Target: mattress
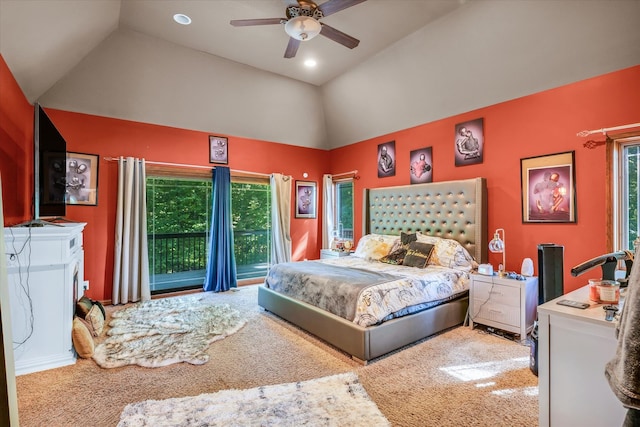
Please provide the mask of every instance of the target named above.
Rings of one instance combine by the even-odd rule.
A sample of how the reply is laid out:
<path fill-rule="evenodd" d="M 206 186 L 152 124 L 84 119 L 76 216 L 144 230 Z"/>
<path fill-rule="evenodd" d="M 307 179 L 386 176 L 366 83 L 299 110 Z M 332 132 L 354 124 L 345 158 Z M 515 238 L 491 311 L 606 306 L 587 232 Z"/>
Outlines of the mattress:
<path fill-rule="evenodd" d="M 399 265 L 392 265 L 351 256 L 333 259 L 279 264 L 272 267 L 265 281 L 265 286 L 273 290 L 330 312 L 364 327 L 379 324 L 389 319 L 413 313 L 468 294 L 469 274 L 467 270 L 430 265 L 424 269 Z"/>

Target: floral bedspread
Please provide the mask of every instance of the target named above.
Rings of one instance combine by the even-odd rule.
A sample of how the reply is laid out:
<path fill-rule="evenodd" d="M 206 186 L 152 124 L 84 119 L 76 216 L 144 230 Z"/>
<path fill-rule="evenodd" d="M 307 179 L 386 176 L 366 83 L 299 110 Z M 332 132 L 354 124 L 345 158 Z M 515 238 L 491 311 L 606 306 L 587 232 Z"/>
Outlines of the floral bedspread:
<path fill-rule="evenodd" d="M 404 266 L 392 265 L 375 261 L 368 261 L 355 256 L 332 259 L 325 259 L 317 261 L 326 264 L 365 270 L 391 276 L 395 279 L 365 287 L 359 291 L 355 308 L 355 317 L 347 319 L 359 325 L 366 327 L 380 323 L 385 320 L 432 306 L 459 296 L 468 290 L 469 278 L 468 271 L 430 265 L 423 269 Z"/>

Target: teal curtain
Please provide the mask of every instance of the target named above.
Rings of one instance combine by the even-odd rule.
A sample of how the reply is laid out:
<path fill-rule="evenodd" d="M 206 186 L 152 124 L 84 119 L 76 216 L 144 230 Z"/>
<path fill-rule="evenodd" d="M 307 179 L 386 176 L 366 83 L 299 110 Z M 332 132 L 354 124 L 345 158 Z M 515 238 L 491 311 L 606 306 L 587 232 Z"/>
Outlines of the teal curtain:
<path fill-rule="evenodd" d="M 236 265 L 235 261 L 231 209 L 231 186 L 230 171 L 228 167 L 216 167 L 213 171 L 213 182 L 212 215 L 209 245 L 209 253 L 204 284 L 204 291 L 223 292 L 237 287 Z"/>

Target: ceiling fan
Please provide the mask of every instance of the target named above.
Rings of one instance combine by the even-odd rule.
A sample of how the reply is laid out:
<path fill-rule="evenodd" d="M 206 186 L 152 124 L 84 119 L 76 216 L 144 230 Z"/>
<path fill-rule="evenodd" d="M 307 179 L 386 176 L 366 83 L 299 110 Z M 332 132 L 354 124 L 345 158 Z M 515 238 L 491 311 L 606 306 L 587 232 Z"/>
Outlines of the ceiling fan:
<path fill-rule="evenodd" d="M 329 0 L 319 5 L 310 0 L 297 0 L 297 2 L 291 2 L 286 8 L 286 18 L 265 18 L 253 19 L 231 20 L 230 24 L 234 26 L 252 26 L 261 25 L 284 24 L 286 32 L 290 37 L 284 56 L 286 59 L 295 57 L 301 41 L 310 40 L 320 34 L 351 49 L 359 45 L 359 40 L 321 22 L 318 20 L 330 15 L 363 2 L 367 0 Z"/>

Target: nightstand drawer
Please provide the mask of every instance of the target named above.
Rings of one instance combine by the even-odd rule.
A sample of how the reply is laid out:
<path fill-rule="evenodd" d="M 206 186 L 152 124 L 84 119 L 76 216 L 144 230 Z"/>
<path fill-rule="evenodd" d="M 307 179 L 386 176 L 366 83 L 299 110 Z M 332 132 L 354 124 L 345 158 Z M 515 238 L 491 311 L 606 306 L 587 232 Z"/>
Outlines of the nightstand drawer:
<path fill-rule="evenodd" d="M 520 325 L 520 306 L 510 306 L 494 303 L 492 298 L 492 300 L 485 303 L 485 300 L 474 299 L 474 312 L 470 313 L 473 322 L 479 323 L 483 323 L 483 320 L 487 320 L 518 328 Z"/>
<path fill-rule="evenodd" d="M 475 281 L 474 284 L 473 296 L 476 304 L 490 300 L 493 304 L 502 304 L 515 307 L 520 307 L 520 288 L 508 286 L 481 281 Z"/>

